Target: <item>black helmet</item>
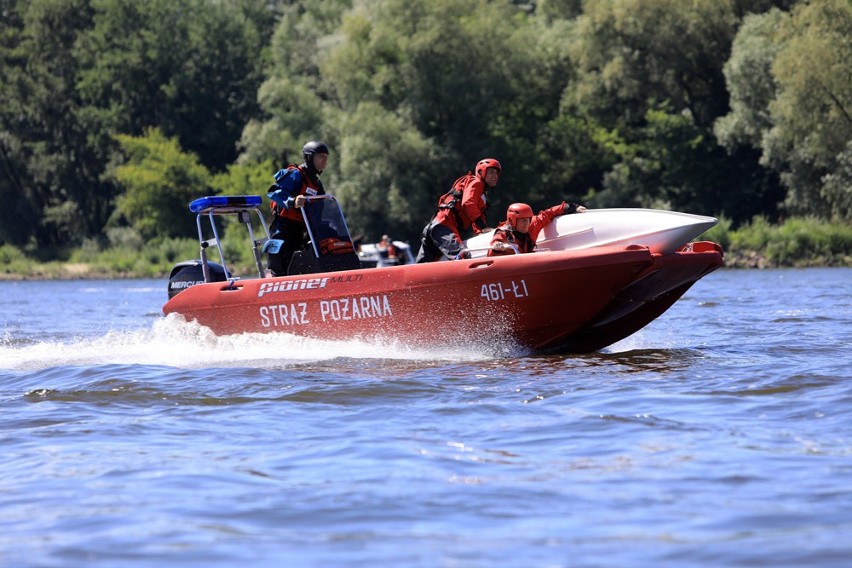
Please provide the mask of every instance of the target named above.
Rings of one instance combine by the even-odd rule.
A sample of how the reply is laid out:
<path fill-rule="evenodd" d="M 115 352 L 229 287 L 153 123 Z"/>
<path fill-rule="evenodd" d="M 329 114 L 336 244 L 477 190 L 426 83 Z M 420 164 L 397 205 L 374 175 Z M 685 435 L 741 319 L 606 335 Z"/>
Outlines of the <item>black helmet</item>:
<path fill-rule="evenodd" d="M 304 145 L 302 150 L 306 165 L 312 165 L 312 161 L 311 158 L 316 154 L 329 154 L 329 149 L 323 142 L 317 141 L 309 141 Z"/>

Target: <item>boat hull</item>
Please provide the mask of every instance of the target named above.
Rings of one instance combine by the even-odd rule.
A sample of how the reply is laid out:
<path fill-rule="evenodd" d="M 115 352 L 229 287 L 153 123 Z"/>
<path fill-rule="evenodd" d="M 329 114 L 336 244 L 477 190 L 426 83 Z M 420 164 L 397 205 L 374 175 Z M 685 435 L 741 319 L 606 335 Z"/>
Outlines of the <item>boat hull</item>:
<path fill-rule="evenodd" d="M 571 250 L 509 256 L 273 278 L 208 283 L 192 286 L 172 297 L 163 307 L 164 314 L 177 313 L 220 334 L 281 332 L 326 339 L 365 339 L 398 340 L 417 345 L 483 344 L 502 348 L 509 344 L 541 352 L 581 352 L 599 349 L 640 328 L 672 304 L 694 281 L 721 265 L 721 250 L 683 251 L 669 254 L 653 253 L 647 246 L 596 247 L 594 251 Z M 629 333 L 617 332 L 620 320 L 629 323 Z"/>
<path fill-rule="evenodd" d="M 670 254 L 654 253 L 654 262 L 616 295 L 610 303 L 585 325 L 564 339 L 554 350 L 577 353 L 594 352 L 628 337 L 660 316 L 667 310 L 700 279 L 723 265 L 722 249 L 718 244 L 710 242 L 689 243 L 680 250 Z"/>

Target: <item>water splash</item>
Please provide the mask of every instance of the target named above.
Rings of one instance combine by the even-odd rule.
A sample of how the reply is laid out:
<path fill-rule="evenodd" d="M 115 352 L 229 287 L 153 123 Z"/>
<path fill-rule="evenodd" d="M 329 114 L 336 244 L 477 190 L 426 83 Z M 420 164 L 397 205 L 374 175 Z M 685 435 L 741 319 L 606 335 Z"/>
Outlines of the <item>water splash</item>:
<path fill-rule="evenodd" d="M 160 365 L 179 368 L 240 367 L 275 368 L 340 358 L 445 361 L 479 361 L 493 358 L 495 353 L 467 346 L 433 348 L 407 345 L 391 339 L 366 341 L 358 338 L 342 341 L 334 341 L 309 338 L 286 333 L 250 333 L 218 337 L 208 329 L 193 322 L 189 323 L 176 315 L 157 319 L 149 329 L 111 330 L 102 335 L 93 337 L 77 337 L 70 340 L 51 338 L 40 341 L 14 341 L 7 332 L 0 341 L 0 368 L 17 371 L 31 371 L 60 366 L 86 366 L 116 364 Z"/>

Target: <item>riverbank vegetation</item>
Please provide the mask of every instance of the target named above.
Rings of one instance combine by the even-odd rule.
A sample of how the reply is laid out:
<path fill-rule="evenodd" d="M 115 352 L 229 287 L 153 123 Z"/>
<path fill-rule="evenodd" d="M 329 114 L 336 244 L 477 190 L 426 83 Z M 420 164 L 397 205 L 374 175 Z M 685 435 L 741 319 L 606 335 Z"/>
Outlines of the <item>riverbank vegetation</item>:
<path fill-rule="evenodd" d="M 0 0 L 0 260 L 0 274 L 55 276 L 64 274 L 159 275 L 177 260 L 196 257 L 195 225 L 186 203 L 204 194 L 265 194 L 276 169 L 300 161 L 303 142 L 320 138 L 333 150 L 323 183 L 341 202 L 351 229 L 369 241 L 385 234 L 414 243 L 447 186 L 483 156 L 497 157 L 505 167 L 498 188 L 490 197 L 492 225 L 511 202 L 525 201 L 540 209 L 566 199 L 594 207 L 654 207 L 715 216 L 723 220 L 707 237 L 721 240 L 733 265 L 848 264 L 852 189 L 852 5 L 846 0 L 603 0 L 326 0 L 322 2 L 181 0 Z"/>

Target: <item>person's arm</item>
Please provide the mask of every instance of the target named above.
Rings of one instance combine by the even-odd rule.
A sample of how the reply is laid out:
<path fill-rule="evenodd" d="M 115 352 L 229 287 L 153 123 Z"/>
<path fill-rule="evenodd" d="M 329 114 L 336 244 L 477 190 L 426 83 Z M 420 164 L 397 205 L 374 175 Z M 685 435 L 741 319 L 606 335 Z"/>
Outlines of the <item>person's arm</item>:
<path fill-rule="evenodd" d="M 279 171 L 275 177 L 277 183 L 271 187 L 268 193 L 268 198 L 282 209 L 291 209 L 301 206 L 296 203 L 298 197 L 302 197 L 302 206 L 304 203 L 304 196 L 297 195 L 301 191 L 302 182 L 301 173 L 297 168 L 289 171 L 285 170 Z"/>
<path fill-rule="evenodd" d="M 564 214 L 568 207 L 568 205 L 564 202 L 558 205 L 553 206 L 540 212 L 532 218 L 528 232 L 532 240 L 535 241 L 540 231 L 556 217 Z"/>

